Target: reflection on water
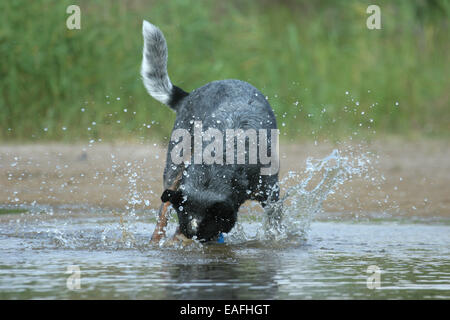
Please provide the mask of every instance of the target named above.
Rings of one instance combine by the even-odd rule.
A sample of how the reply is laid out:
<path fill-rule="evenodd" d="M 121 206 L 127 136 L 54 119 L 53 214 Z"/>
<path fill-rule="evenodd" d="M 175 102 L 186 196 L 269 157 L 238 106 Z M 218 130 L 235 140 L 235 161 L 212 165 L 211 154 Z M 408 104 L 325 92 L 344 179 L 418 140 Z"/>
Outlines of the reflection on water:
<path fill-rule="evenodd" d="M 450 226 L 385 222 L 381 223 L 313 222 L 307 240 L 287 241 L 276 244 L 259 240 L 238 241 L 225 244 L 198 245 L 186 248 L 154 248 L 147 243 L 154 224 L 140 222 L 127 229 L 133 235 L 130 240 L 117 225 L 117 216 L 82 214 L 75 217 L 58 213 L 46 219 L 36 214 L 35 219 L 20 217 L 2 221 L 0 225 L 0 299 L 26 298 L 60 298 L 191 299 L 301 299 L 318 298 L 322 299 L 357 298 L 369 299 L 400 298 L 450 298 Z M 66 268 L 72 264 L 80 267 L 81 289 L 69 290 L 66 285 L 69 275 Z M 376 264 L 381 270 L 379 289 L 367 289 L 367 267 Z M 241 227 L 251 235 L 259 225 L 251 221 L 243 221 Z"/>

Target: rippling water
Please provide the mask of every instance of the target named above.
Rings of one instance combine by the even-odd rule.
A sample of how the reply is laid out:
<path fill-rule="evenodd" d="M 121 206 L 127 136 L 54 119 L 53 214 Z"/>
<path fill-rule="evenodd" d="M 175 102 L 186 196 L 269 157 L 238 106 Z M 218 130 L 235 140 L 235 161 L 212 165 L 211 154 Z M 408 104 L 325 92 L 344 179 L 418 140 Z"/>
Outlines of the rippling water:
<path fill-rule="evenodd" d="M 64 214 L 45 215 L 46 219 L 37 214 L 32 218 L 13 219 L 0 225 L 0 297 L 4 299 L 19 298 L 53 298 L 210 299 L 297 299 L 318 298 L 322 299 L 359 298 L 369 299 L 388 298 L 450 298 L 450 225 L 409 224 L 389 221 L 378 223 L 330 222 L 313 222 L 307 240 L 301 239 L 275 242 L 257 240 L 239 241 L 222 244 L 193 245 L 183 248 L 151 246 L 148 241 L 154 224 L 141 222 L 135 223 L 129 235 L 113 215 L 80 213 L 76 216 Z M 66 284 L 71 274 L 66 271 L 74 264 L 80 271 L 80 289 L 70 290 Z M 381 271 L 379 288 L 369 289 L 367 283 L 372 273 L 366 273 L 370 265 L 377 265 Z M 260 224 L 250 221 L 243 221 L 240 226 L 249 234 L 255 233 Z"/>
<path fill-rule="evenodd" d="M 239 216 L 239 223 L 225 238 L 225 244 L 194 242 L 185 246 L 164 244 L 150 245 L 149 240 L 154 227 L 155 212 L 137 212 L 133 204 L 146 200 L 137 192 L 135 175 L 129 175 L 129 206 L 123 211 L 114 212 L 90 208 L 30 206 L 27 213 L 2 215 L 0 226 L 0 298 L 5 299 L 66 299 L 108 299 L 112 298 L 139 299 L 352 299 L 450 298 L 450 224 L 445 221 L 441 223 L 415 223 L 411 220 L 396 221 L 385 219 L 377 222 L 365 223 L 356 220 L 326 221 L 314 221 L 322 208 L 322 202 L 342 184 L 353 177 L 372 178 L 368 173 L 371 160 L 367 154 L 343 154 L 336 149 L 326 158 L 308 160 L 305 172 L 300 175 L 291 172 L 282 182 L 283 198 L 279 204 L 284 213 L 283 225 L 268 229 L 264 215 L 251 206 Z M 176 222 L 172 216 L 167 234 L 175 232 Z"/>

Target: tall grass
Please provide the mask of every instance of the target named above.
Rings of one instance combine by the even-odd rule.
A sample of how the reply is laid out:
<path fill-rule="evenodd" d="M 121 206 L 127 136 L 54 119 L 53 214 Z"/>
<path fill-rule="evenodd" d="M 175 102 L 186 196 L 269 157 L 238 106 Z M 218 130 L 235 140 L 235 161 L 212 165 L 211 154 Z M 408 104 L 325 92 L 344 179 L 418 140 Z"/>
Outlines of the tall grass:
<path fill-rule="evenodd" d="M 142 46 L 141 25 L 144 18 L 159 26 L 167 37 L 169 49 L 169 74 L 175 84 L 189 91 L 213 80 L 231 78 L 246 80 L 261 90 L 275 109 L 283 134 L 290 138 L 328 136 L 336 137 L 359 132 L 411 135 L 448 135 L 450 131 L 449 74 L 449 25 L 450 1 L 378 1 L 382 15 L 382 30 L 368 30 L 366 26 L 366 8 L 373 1 L 189 1 L 185 0 L 157 1 L 87 1 L 45 0 L 33 1 L 0 1 L 0 139 L 4 141 L 31 140 L 122 139 L 134 138 L 145 139 L 168 137 L 175 114 L 148 96 L 141 82 L 139 74 Z M 81 30 L 67 30 L 66 25 L 66 7 L 74 3 L 81 7 Z"/>

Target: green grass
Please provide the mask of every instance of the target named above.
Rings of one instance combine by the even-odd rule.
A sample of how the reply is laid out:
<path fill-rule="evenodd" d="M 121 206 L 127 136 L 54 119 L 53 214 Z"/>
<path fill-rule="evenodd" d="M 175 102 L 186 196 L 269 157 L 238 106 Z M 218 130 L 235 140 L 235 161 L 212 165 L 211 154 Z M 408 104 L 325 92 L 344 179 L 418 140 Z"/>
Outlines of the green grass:
<path fill-rule="evenodd" d="M 189 1 L 185 0 L 135 1 L 68 1 L 62 0 L 34 1 L 0 1 L 0 141 L 25 141 L 95 139 L 160 139 L 170 134 L 174 113 L 148 96 L 141 82 L 139 74 L 142 47 L 141 22 L 146 19 L 159 26 L 166 35 L 169 48 L 169 75 L 175 84 L 189 91 L 213 80 L 231 78 L 246 80 L 258 88 L 267 96 L 276 113 L 283 135 L 291 139 L 327 137 L 331 139 L 350 135 L 397 134 L 407 136 L 449 136 L 450 111 L 449 94 L 449 24 L 450 2 L 445 0 L 425 1 L 416 0 L 378 1 L 382 15 L 382 30 L 366 29 L 366 7 L 374 1 L 292 1 Z M 66 25 L 66 7 L 74 3 L 81 7 L 81 30 L 67 30 Z"/>
<path fill-rule="evenodd" d="M 14 214 L 27 213 L 28 211 L 29 210 L 14 208 L 0 208 L 0 215 L 5 214 Z"/>

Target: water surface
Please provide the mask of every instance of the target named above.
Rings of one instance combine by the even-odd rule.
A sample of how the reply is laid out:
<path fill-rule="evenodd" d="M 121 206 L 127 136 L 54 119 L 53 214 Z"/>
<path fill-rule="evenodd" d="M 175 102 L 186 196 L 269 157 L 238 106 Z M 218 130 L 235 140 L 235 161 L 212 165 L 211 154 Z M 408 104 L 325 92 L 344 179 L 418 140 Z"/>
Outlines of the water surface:
<path fill-rule="evenodd" d="M 5 299 L 237 299 L 411 299 L 450 299 L 450 225 L 385 221 L 374 223 L 364 223 L 352 221 L 330 222 L 312 222 L 306 237 L 297 236 L 277 241 L 266 241 L 254 238 L 261 224 L 250 219 L 242 218 L 236 234 L 241 230 L 246 234 L 247 240 L 231 234 L 225 244 L 192 245 L 184 248 L 169 246 L 161 248 L 149 245 L 148 240 L 154 225 L 141 217 L 131 224 L 121 223 L 117 215 L 98 213 L 71 214 L 67 213 L 16 214 L 0 223 L 0 298 Z M 379 288 L 368 288 L 368 267 L 374 265 L 381 270 Z M 66 271 L 74 264 L 80 271 L 80 289 L 68 288 L 67 279 L 72 275 Z"/>

